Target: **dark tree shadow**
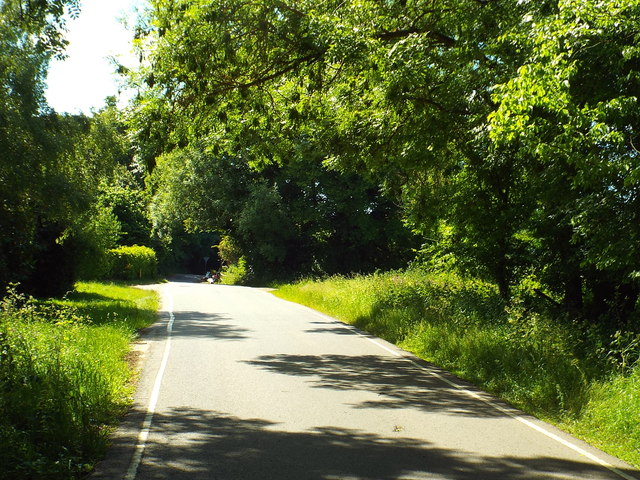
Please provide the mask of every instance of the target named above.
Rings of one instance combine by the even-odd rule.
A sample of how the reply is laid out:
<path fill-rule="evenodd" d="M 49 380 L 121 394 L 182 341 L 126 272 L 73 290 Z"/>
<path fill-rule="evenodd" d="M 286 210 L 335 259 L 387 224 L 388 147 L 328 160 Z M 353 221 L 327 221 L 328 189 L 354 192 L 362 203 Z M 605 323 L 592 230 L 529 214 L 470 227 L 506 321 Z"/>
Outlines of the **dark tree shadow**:
<path fill-rule="evenodd" d="M 306 480 L 339 479 L 381 480 L 392 479 L 506 480 L 543 479 L 613 479 L 617 476 L 595 465 L 584 462 L 568 461 L 548 457 L 528 458 L 508 456 L 497 458 L 471 456 L 465 452 L 438 448 L 426 442 L 398 435 L 382 436 L 344 428 L 322 427 L 307 432 L 288 432 L 279 430 L 277 425 L 261 419 L 243 419 L 215 412 L 176 408 L 167 415 L 156 415 L 137 479 L 205 480 Z M 115 478 L 120 478 L 116 472 L 102 472 Z"/>
<path fill-rule="evenodd" d="M 340 323 L 336 321 L 332 322 L 311 322 L 311 325 L 317 325 L 319 326 L 309 329 L 305 330 L 305 333 L 323 334 L 346 335 L 354 335 L 354 327 L 348 326 L 345 324 Z"/>
<path fill-rule="evenodd" d="M 307 377 L 314 387 L 339 390 L 361 390 L 375 393 L 380 400 L 364 402 L 354 407 L 361 408 L 380 408 L 395 409 L 414 408 L 431 412 L 439 411 L 456 415 L 466 415 L 486 418 L 503 416 L 498 410 L 487 404 L 476 400 L 449 386 L 423 369 L 401 358 L 372 355 L 361 356 L 329 355 L 318 356 L 308 355 L 269 355 L 247 362 L 260 368 L 280 374 Z"/>
<path fill-rule="evenodd" d="M 179 311 L 174 313 L 178 319 L 174 325 L 172 333 L 172 337 L 183 337 L 210 338 L 218 340 L 244 340 L 249 338 L 248 334 L 250 330 L 237 325 L 230 316 L 219 313 L 204 313 L 196 311 Z"/>
<path fill-rule="evenodd" d="M 168 281 L 172 283 L 199 283 L 203 275 L 189 274 L 176 274 L 169 276 Z"/>

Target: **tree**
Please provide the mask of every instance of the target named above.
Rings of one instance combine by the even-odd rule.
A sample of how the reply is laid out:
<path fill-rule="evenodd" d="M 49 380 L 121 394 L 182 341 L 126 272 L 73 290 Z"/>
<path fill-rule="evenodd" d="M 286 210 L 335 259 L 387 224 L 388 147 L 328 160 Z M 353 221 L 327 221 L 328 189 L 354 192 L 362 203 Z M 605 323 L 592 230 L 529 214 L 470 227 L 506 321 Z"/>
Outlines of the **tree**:
<path fill-rule="evenodd" d="M 0 285 L 4 285 L 9 281 L 26 280 L 37 265 L 37 257 L 48 249 L 44 247 L 54 235 L 52 223 L 46 220 L 47 213 L 55 214 L 55 206 L 49 206 L 51 200 L 59 197 L 50 195 L 59 185 L 59 171 L 55 157 L 64 147 L 60 139 L 56 139 L 55 132 L 68 126 L 58 122 L 56 116 L 47 111 L 43 93 L 47 64 L 52 55 L 61 56 L 65 43 L 63 36 L 65 11 L 75 16 L 78 12 L 78 0 L 61 0 L 42 2 L 27 2 L 16 0 L 6 0 L 0 6 L 0 199 Z"/>
<path fill-rule="evenodd" d="M 567 1 L 550 10 L 532 5 L 519 36 L 528 46 L 529 55 L 515 77 L 496 88 L 495 100 L 500 104 L 492 118 L 492 137 L 497 144 L 516 145 L 538 203 L 528 222 L 540 242 L 540 269 L 548 273 L 546 283 L 563 294 L 565 305 L 576 314 L 595 319 L 603 313 L 619 321 L 627 317 L 635 308 L 640 291 L 637 279 L 639 269 L 638 250 L 640 200 L 638 186 L 638 153 L 635 147 L 639 118 L 636 106 L 640 91 L 638 79 L 639 56 L 637 47 L 639 2 L 579 2 Z"/>
<path fill-rule="evenodd" d="M 541 283 L 540 293 L 574 317 L 594 316 L 612 308 L 626 319 L 638 301 L 638 251 L 628 245 L 638 245 L 636 143 L 638 81 L 637 2 L 554 1 L 518 2 L 469 0 L 460 2 L 280 1 L 173 2 L 157 0 L 140 42 L 148 47 L 147 62 L 137 78 L 147 86 L 133 118 L 163 118 L 156 136 L 169 152 L 203 138 L 217 154 L 240 158 L 256 171 L 266 172 L 272 164 L 285 170 L 296 161 L 308 168 L 309 150 L 319 153 L 315 160 L 331 171 L 373 179 L 383 186 L 386 196 L 402 201 L 406 222 L 431 245 L 430 251 L 454 254 L 458 268 L 493 279 L 506 299 L 521 277 L 534 274 Z M 284 188 L 278 189 L 284 205 L 290 205 Z"/>
<path fill-rule="evenodd" d="M 258 276 L 290 275 L 314 269 L 324 272 L 369 271 L 383 264 L 397 266 L 407 260 L 411 245 L 410 237 L 401 224 L 397 210 L 381 198 L 377 188 L 356 175 L 343 175 L 323 169 L 315 157 L 294 160 L 282 165 L 275 164 L 260 170 L 252 169 L 241 159 L 207 153 L 207 147 L 203 144 L 176 151 L 159 158 L 151 180 L 155 194 L 152 203 L 155 230 L 169 242 L 183 227 L 192 232 L 213 231 L 224 233 L 237 247 Z"/>
<path fill-rule="evenodd" d="M 516 21 L 513 8 L 500 2 L 443 2 L 437 6 L 422 2 L 254 2 L 230 1 L 215 6 L 205 2 L 155 2 L 146 40 L 149 49 L 147 67 L 140 72 L 148 87 L 134 118 L 166 118 L 163 114 L 171 110 L 175 123 L 161 125 L 167 149 L 201 138 L 210 138 L 212 147 L 233 156 L 242 151 L 242 159 L 259 170 L 270 163 L 288 166 L 311 149 L 322 153 L 313 159 L 346 176 L 374 177 L 390 195 L 401 198 L 415 230 L 430 238 L 444 217 L 453 223 L 471 215 L 461 214 L 468 201 L 451 193 L 457 175 L 468 179 L 482 172 L 486 179 L 492 175 L 483 160 L 487 145 L 486 116 L 495 107 L 490 98 L 490 88 L 512 70 L 505 58 L 513 53 L 496 38 Z M 476 250 L 459 248 L 457 252 L 487 263 L 484 270 L 499 276 L 506 296 L 510 276 L 505 261 L 498 267 L 493 257 L 509 255 L 511 230 L 501 232 L 501 246 L 497 254 L 485 240 L 486 252 L 476 256 Z M 479 229 L 459 228 L 460 236 L 471 236 L 466 243 L 475 244 L 483 236 Z M 481 184 L 487 189 L 504 187 L 487 180 Z M 348 229 L 343 228 L 342 245 L 349 245 Z M 500 191 L 483 195 L 490 203 Z M 454 209 L 451 200 L 461 200 Z M 504 167 L 495 165 L 496 175 Z"/>
<path fill-rule="evenodd" d="M 152 235 L 149 211 L 149 195 L 145 190 L 142 176 L 134 162 L 132 144 L 128 138 L 122 118 L 114 104 L 110 104 L 86 120 L 86 126 L 81 135 L 72 136 L 71 148 L 65 161 L 69 170 L 65 181 L 72 183 L 76 190 L 84 193 L 85 210 L 74 210 L 67 222 L 67 228 L 62 240 L 75 246 L 79 269 L 78 274 L 83 278 L 100 278 L 108 273 L 109 250 L 119 246 L 156 246 Z"/>

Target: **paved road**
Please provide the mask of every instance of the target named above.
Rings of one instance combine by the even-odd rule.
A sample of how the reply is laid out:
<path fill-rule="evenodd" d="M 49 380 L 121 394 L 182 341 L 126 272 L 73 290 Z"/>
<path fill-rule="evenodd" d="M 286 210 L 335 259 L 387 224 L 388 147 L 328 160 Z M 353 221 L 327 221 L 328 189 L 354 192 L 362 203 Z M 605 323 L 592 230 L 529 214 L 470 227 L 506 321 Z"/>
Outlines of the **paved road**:
<path fill-rule="evenodd" d="M 146 333 L 138 348 L 144 352 L 144 363 L 134 409 L 115 436 L 113 447 L 94 475 L 93 479 L 213 479 L 217 480 L 424 479 L 640 479 L 640 474 L 626 465 L 545 424 L 524 415 L 389 344 L 301 306 L 279 300 L 266 291 L 240 287 L 173 282 L 162 286 L 164 309 L 161 320 Z"/>

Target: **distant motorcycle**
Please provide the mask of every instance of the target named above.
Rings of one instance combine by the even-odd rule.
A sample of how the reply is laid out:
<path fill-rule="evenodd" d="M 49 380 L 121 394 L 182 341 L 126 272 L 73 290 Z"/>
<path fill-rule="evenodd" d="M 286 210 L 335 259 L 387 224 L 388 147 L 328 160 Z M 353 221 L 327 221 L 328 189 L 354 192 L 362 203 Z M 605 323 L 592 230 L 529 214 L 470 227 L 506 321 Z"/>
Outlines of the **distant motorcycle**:
<path fill-rule="evenodd" d="M 221 276 L 219 272 L 207 272 L 203 278 L 201 280 L 202 282 L 206 282 L 210 284 L 219 283 L 220 283 L 221 279 Z"/>

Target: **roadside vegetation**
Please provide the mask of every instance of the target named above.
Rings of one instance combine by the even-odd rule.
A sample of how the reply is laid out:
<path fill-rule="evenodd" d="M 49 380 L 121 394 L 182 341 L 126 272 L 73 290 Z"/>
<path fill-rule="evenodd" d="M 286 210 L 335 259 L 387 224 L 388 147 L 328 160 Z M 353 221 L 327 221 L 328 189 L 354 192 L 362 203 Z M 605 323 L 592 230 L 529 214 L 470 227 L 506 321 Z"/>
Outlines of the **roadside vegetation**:
<path fill-rule="evenodd" d="M 133 373 L 126 361 L 135 332 L 156 320 L 158 297 L 154 291 L 112 284 L 78 283 L 75 291 L 62 300 L 39 301 L 10 289 L 0 304 L 0 428 L 0 479 L 43 479 L 59 480 L 78 478 L 89 472 L 106 447 L 108 435 L 131 403 Z"/>
<path fill-rule="evenodd" d="M 365 276 L 334 277 L 323 280 L 306 280 L 280 287 L 275 293 L 279 297 L 304 304 L 379 336 L 493 393 L 525 411 L 552 422 L 636 466 L 640 466 L 640 434 L 636 421 L 640 416 L 640 335 L 636 332 L 604 331 L 596 326 L 589 327 L 559 316 L 530 290 L 522 288 L 508 307 L 500 297 L 497 286 L 451 273 L 428 273 L 420 268 Z"/>

